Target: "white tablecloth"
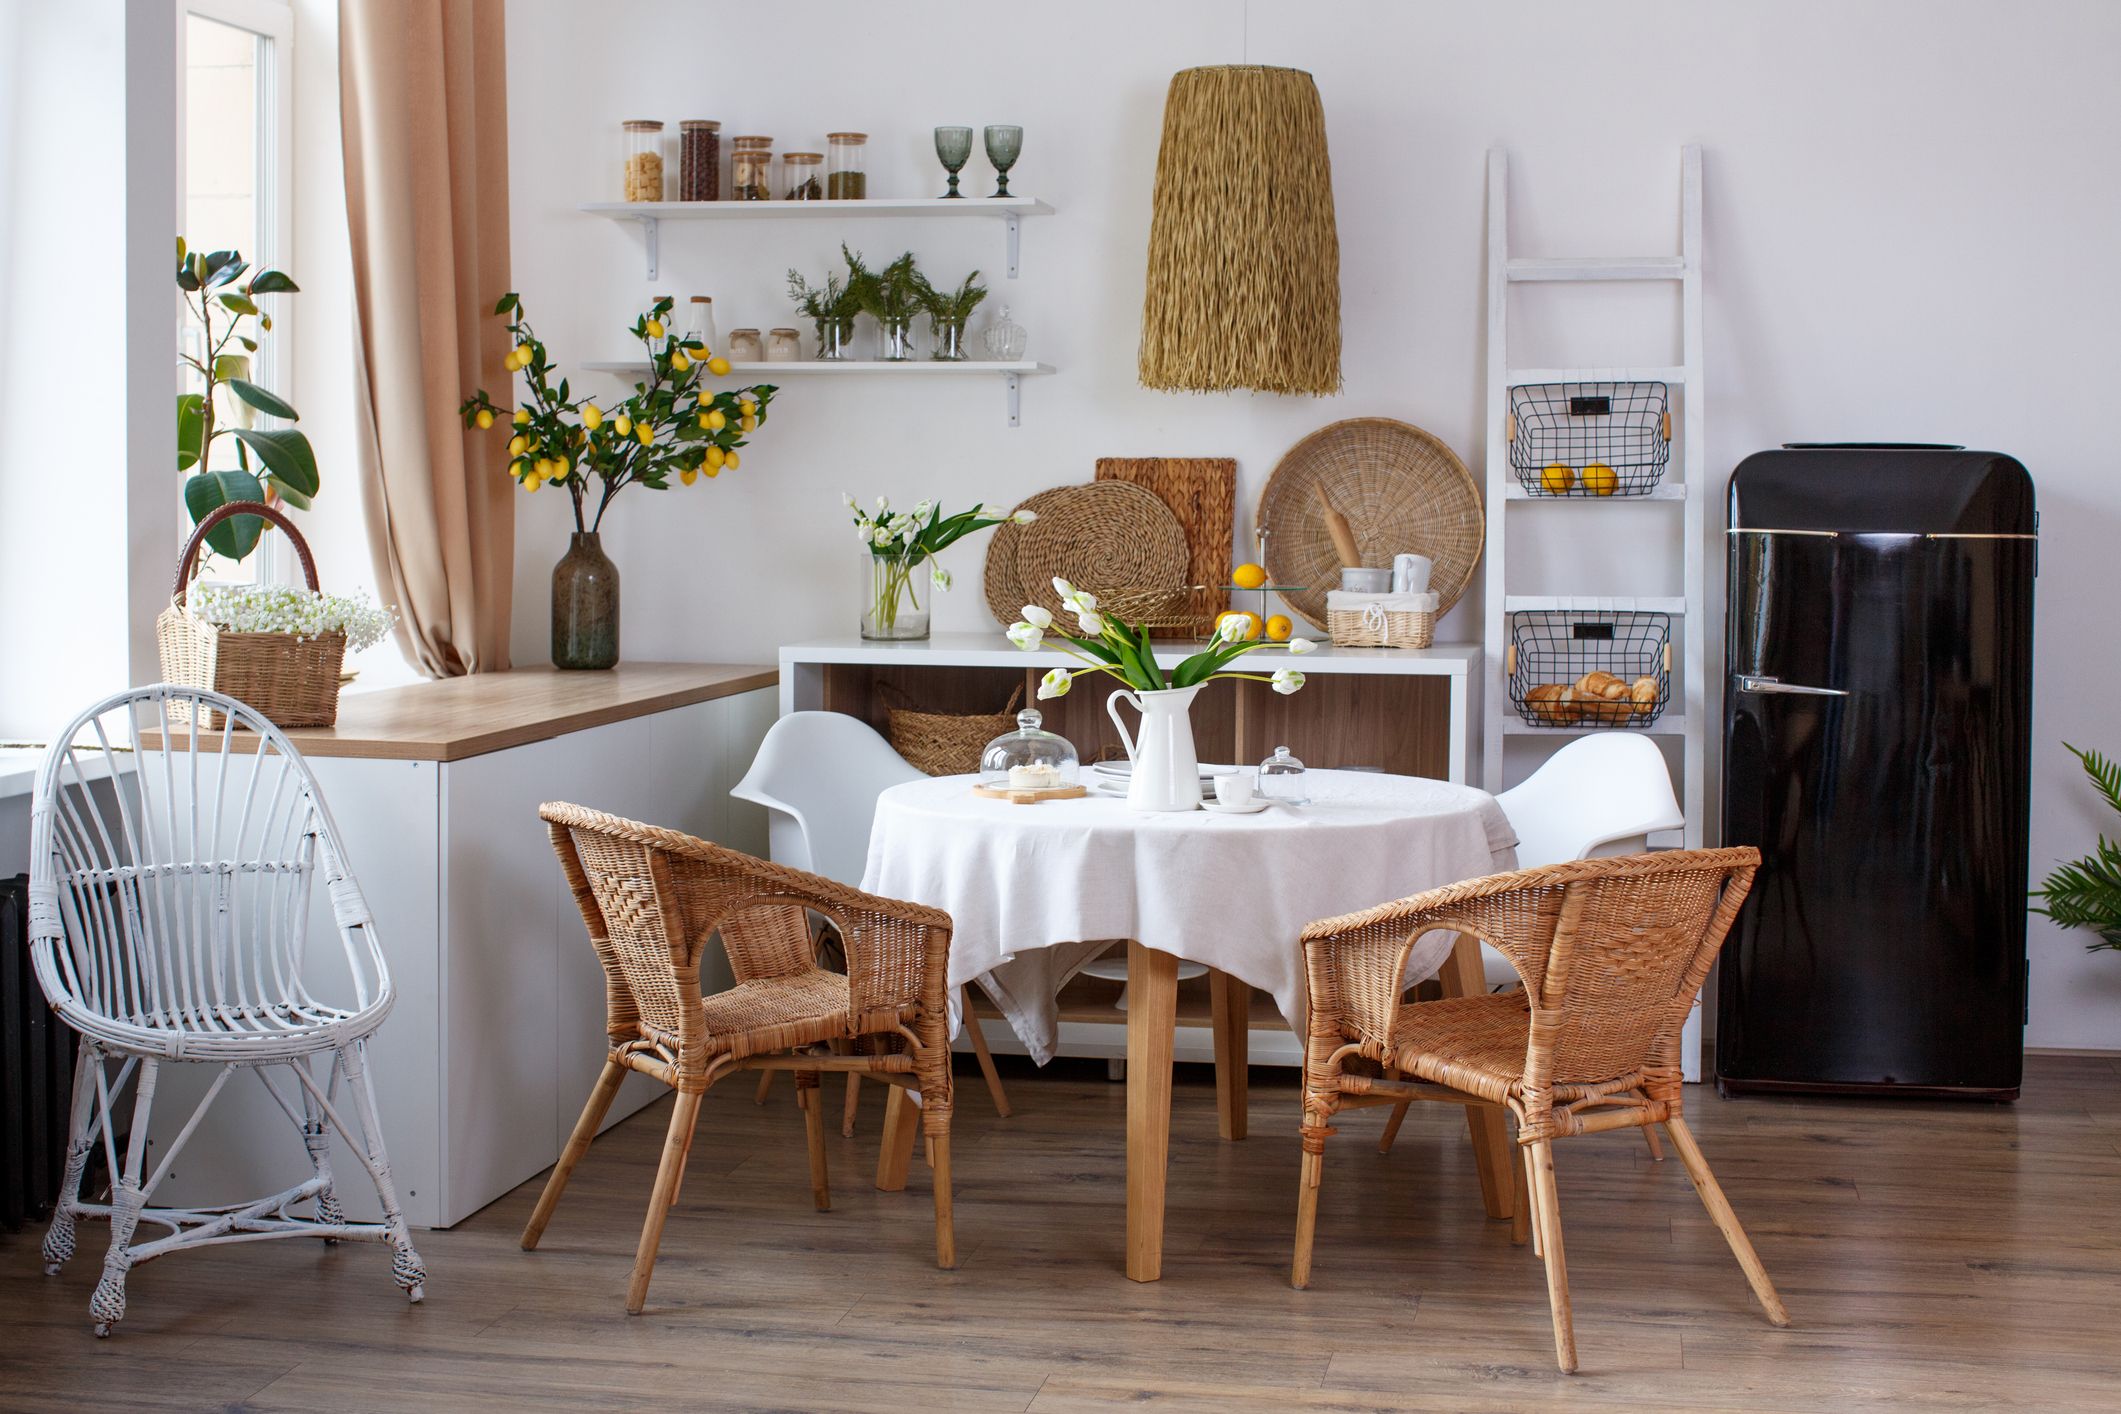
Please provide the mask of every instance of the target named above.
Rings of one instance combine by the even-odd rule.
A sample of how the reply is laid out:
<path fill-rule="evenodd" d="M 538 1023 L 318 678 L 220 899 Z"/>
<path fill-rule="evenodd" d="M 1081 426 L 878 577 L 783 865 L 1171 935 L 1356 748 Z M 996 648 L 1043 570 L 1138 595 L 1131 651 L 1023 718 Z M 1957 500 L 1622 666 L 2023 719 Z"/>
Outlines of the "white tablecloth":
<path fill-rule="evenodd" d="M 1112 796 L 1022 806 L 973 795 L 971 776 L 942 777 L 894 786 L 879 798 L 863 887 L 870 892 L 943 908 L 954 918 L 949 983 L 982 982 L 1039 1064 L 1051 1058 L 1057 1039 L 1056 994 L 1069 977 L 1111 940 L 1127 938 L 1217 968 L 1271 995 L 1300 1036 L 1305 1018 L 1300 932 L 1307 923 L 1514 866 L 1515 834 L 1493 797 L 1477 789 L 1421 778 L 1313 769 L 1304 778 L 1314 803 L 1244 815 L 1136 812 Z M 1449 954 L 1451 935 L 1437 932 L 1417 944 L 1408 975 L 1426 977 Z"/>

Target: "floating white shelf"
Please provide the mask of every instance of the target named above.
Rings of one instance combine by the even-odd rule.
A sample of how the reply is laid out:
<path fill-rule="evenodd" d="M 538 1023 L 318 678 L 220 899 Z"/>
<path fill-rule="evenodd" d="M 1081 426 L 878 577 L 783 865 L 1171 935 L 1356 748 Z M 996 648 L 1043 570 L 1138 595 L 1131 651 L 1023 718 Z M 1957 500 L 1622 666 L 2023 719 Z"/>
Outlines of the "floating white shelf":
<path fill-rule="evenodd" d="M 880 377 L 976 375 L 999 376 L 1005 380 L 1008 426 L 1020 426 L 1020 380 L 1024 377 L 1056 372 L 1054 366 L 1036 362 L 946 361 L 915 359 L 903 361 L 861 360 L 822 361 L 812 360 L 731 363 L 729 377 L 773 379 L 785 376 Z M 626 376 L 645 375 L 650 365 L 644 360 L 591 360 L 582 365 L 589 371 Z"/>
<path fill-rule="evenodd" d="M 1667 711 L 1654 722 L 1642 727 L 1619 727 L 1592 725 L 1536 725 L 1525 722 L 1516 712 L 1514 705 L 1509 704 L 1506 696 L 1502 733 L 1506 736 L 1541 736 L 1556 737 L 1588 734 L 1601 731 L 1624 731 L 1655 735 L 1685 736 L 1688 724 L 1684 715 Z"/>
<path fill-rule="evenodd" d="M 791 201 L 628 202 L 590 202 L 580 204 L 580 211 L 642 226 L 646 249 L 646 278 L 652 281 L 658 276 L 660 224 L 666 221 L 767 221 L 793 219 L 915 217 L 1000 220 L 1004 223 L 1006 240 L 1005 272 L 1013 280 L 1019 273 L 1019 223 L 1022 217 L 1053 214 L 1053 206 L 1031 197 L 987 198 L 983 197 Z"/>
<path fill-rule="evenodd" d="M 1533 611 L 1577 611 L 1603 613 L 1610 612 L 1643 611 L 1682 615 L 1688 612 L 1689 600 L 1683 596 L 1556 596 L 1510 595 L 1503 599 L 1504 612 Z"/>

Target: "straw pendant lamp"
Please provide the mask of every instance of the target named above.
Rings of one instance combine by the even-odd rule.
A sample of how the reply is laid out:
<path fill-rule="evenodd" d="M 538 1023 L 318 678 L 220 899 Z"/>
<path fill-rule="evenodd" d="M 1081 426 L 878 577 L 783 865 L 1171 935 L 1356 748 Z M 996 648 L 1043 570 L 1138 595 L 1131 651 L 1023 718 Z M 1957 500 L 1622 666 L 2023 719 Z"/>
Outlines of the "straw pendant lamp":
<path fill-rule="evenodd" d="M 1341 391 L 1339 255 L 1322 103 L 1311 75 L 1295 69 L 1244 65 L 1194 68 L 1176 73 L 1168 91 L 1156 178 L 1139 362 L 1139 381 L 1146 387 L 1175 391 L 1250 390 L 1322 396 Z"/>

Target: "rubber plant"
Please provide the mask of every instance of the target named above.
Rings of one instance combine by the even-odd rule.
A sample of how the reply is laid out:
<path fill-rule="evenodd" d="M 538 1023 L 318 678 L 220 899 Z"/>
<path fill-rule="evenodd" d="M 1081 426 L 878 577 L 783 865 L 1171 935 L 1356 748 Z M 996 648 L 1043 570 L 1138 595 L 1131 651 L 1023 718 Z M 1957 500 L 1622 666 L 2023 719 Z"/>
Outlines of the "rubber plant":
<path fill-rule="evenodd" d="M 2045 901 L 2031 909 L 2067 929 L 2088 929 L 2097 936 L 2086 948 L 2121 950 L 2121 843 L 2100 834 L 2091 855 L 2062 865 L 2052 872 L 2032 897 Z M 2121 765 L 2097 752 L 2064 746 L 2078 757 L 2086 773 L 2111 809 L 2121 814 Z"/>
<path fill-rule="evenodd" d="M 300 420 L 295 407 L 249 378 L 261 335 L 272 330 L 272 318 L 257 304 L 261 296 L 297 293 L 300 287 L 281 270 L 264 269 L 243 280 L 249 264 L 237 251 L 196 252 L 178 237 L 176 282 L 200 340 L 197 354 L 180 347 L 179 362 L 203 380 L 203 390 L 180 393 L 177 399 L 177 470 L 190 475 L 183 490 L 186 508 L 195 524 L 227 502 L 277 501 L 306 510 L 321 486 L 315 454 L 305 434 L 297 429 L 222 424 L 217 394 L 222 388 L 251 410 L 290 423 Z M 206 543 L 218 556 L 241 561 L 256 547 L 266 522 L 257 517 L 238 515 L 210 530 Z M 214 444 L 232 438 L 237 464 L 213 466 Z"/>

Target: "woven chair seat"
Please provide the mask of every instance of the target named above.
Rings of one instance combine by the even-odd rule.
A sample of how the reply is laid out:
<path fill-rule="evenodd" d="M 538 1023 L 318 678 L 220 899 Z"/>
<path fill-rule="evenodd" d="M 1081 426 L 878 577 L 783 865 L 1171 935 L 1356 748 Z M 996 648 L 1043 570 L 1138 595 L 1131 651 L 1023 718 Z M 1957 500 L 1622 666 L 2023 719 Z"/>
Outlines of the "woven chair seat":
<path fill-rule="evenodd" d="M 1531 1015 L 1526 995 L 1520 988 L 1505 992 L 1414 1003 L 1398 1007 L 1392 1035 L 1393 1062 L 1403 1071 L 1429 1081 L 1471 1091 L 1498 1101 L 1522 1081 Z"/>
<path fill-rule="evenodd" d="M 704 998 L 703 1006 L 710 1051 L 744 1056 L 843 1037 L 847 1034 L 850 996 L 847 976 L 818 969 L 781 977 L 743 982 Z"/>

